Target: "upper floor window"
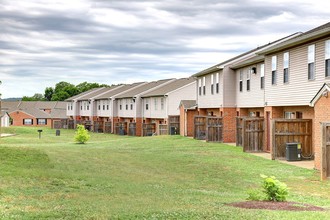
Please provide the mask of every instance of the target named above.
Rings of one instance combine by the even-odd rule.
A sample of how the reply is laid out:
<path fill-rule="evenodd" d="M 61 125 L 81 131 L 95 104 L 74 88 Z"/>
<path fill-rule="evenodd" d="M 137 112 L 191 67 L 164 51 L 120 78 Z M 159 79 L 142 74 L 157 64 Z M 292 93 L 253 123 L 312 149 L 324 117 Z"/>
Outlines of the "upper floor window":
<path fill-rule="evenodd" d="M 289 52 L 285 52 L 283 55 L 283 81 L 284 83 L 288 83 L 289 81 Z"/>
<path fill-rule="evenodd" d="M 247 72 L 247 82 L 246 80 L 247 86 L 247 91 L 250 91 L 250 82 L 251 74 L 251 70 L 250 68 Z"/>
<path fill-rule="evenodd" d="M 265 71 L 264 64 L 261 64 L 260 69 L 260 88 L 263 89 L 264 89 L 264 75 Z"/>
<path fill-rule="evenodd" d="M 204 75 L 203 80 L 203 95 L 207 94 L 206 93 L 206 80 Z"/>
<path fill-rule="evenodd" d="M 133 104 L 131 102 L 130 106 L 130 110 L 133 110 Z"/>
<path fill-rule="evenodd" d="M 154 98 L 154 109 L 157 110 L 158 110 L 158 99 L 156 98 Z"/>
<path fill-rule="evenodd" d="M 309 46 L 308 47 L 308 79 L 310 80 L 314 80 L 315 78 L 315 45 L 311 45 Z"/>
<path fill-rule="evenodd" d="M 219 73 L 216 73 L 216 93 L 219 93 Z"/>
<path fill-rule="evenodd" d="M 325 77 L 329 77 L 330 75 L 330 40 L 327 40 L 325 43 Z"/>
<path fill-rule="evenodd" d="M 89 110 L 89 105 L 87 105 L 87 110 Z"/>
<path fill-rule="evenodd" d="M 271 80 L 272 85 L 275 85 L 276 84 L 277 76 L 277 56 L 272 56 L 272 82 Z"/>
<path fill-rule="evenodd" d="M 126 104 L 125 107 L 126 110 L 128 110 L 128 104 Z"/>
<path fill-rule="evenodd" d="M 202 91 L 202 80 L 201 77 L 198 81 L 198 84 L 199 94 L 201 97 Z"/>
<path fill-rule="evenodd" d="M 146 99 L 145 102 L 145 109 L 148 110 L 149 110 L 149 99 Z"/>
<path fill-rule="evenodd" d="M 100 110 L 100 103 L 98 106 L 98 110 Z"/>
<path fill-rule="evenodd" d="M 214 94 L 214 76 L 215 75 L 211 74 L 211 94 Z"/>
<path fill-rule="evenodd" d="M 164 98 L 161 98 L 161 110 L 164 110 Z"/>
<path fill-rule="evenodd" d="M 109 110 L 109 105 L 107 103 L 107 110 Z"/>
<path fill-rule="evenodd" d="M 70 110 L 70 104 L 68 104 L 68 110 Z"/>
<path fill-rule="evenodd" d="M 240 71 L 239 85 L 239 89 L 241 93 L 243 90 L 243 72 L 241 69 Z"/>

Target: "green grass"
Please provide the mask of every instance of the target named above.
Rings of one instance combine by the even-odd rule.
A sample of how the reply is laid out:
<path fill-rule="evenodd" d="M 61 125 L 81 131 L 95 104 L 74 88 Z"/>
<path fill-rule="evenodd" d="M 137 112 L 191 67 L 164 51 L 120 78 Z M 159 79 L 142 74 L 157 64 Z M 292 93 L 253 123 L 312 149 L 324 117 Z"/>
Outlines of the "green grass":
<path fill-rule="evenodd" d="M 37 128 L 15 128 L 16 136 L 0 139 L 0 219 L 326 219 L 330 217 L 330 182 L 319 182 L 319 172 L 264 159 L 242 152 L 241 148 L 222 144 L 208 143 L 178 136 L 130 137 L 105 134 L 91 134 L 91 140 L 84 145 L 73 143 L 74 130 L 61 130 L 61 136 L 55 136 L 55 130 L 43 129 L 42 136 L 39 140 Z M 308 203 L 329 209 L 324 212 L 302 212 L 255 210 L 244 210 L 228 206 L 226 204 L 245 200 L 248 196 L 247 190 L 261 186 L 260 174 L 274 175 L 281 181 L 286 183 L 290 189 L 289 201 Z"/>

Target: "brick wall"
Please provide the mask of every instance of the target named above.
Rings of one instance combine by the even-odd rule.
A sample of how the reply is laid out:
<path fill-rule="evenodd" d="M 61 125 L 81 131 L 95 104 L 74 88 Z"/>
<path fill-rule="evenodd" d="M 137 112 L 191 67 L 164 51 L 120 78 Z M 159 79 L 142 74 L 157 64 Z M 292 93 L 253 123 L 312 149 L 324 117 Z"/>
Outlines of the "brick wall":
<path fill-rule="evenodd" d="M 223 123 L 223 142 L 226 143 L 234 143 L 236 140 L 236 113 L 236 108 L 221 108 L 220 111 L 222 111 Z"/>
<path fill-rule="evenodd" d="M 186 124 L 187 120 L 186 118 L 187 114 L 186 113 L 183 105 L 180 105 L 180 135 L 182 136 L 186 136 Z"/>
<path fill-rule="evenodd" d="M 142 129 L 143 119 L 141 118 L 136 118 L 135 123 L 136 121 L 136 136 L 142 136 Z"/>
<path fill-rule="evenodd" d="M 197 110 L 188 110 L 187 113 L 187 129 L 186 133 L 188 137 L 193 137 L 194 135 L 194 116 L 198 114 Z"/>
<path fill-rule="evenodd" d="M 37 118 L 33 117 L 32 116 L 25 113 L 21 111 L 15 111 L 9 114 L 12 119 L 13 119 L 13 123 L 12 126 L 25 126 L 42 127 L 50 127 L 52 126 L 52 122 L 51 119 L 46 119 L 47 123 L 46 125 L 38 125 L 37 122 Z M 23 120 L 25 119 L 32 119 L 32 125 L 29 125 L 23 124 Z"/>
<path fill-rule="evenodd" d="M 320 170 L 321 166 L 321 158 L 322 138 L 322 130 L 321 132 L 322 127 L 320 123 L 323 122 L 329 122 L 330 120 L 330 97 L 324 97 L 322 96 L 316 103 L 314 109 L 315 114 L 314 123 L 314 128 L 313 132 L 314 138 L 314 147 L 315 157 L 314 164 L 316 169 Z"/>

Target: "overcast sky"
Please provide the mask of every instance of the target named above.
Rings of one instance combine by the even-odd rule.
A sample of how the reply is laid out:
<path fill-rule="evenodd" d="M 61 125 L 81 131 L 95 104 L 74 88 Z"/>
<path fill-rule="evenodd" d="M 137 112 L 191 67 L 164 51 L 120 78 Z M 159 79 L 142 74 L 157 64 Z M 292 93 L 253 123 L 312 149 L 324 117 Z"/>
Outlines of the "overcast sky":
<path fill-rule="evenodd" d="M 330 15 L 329 4 L 327 0 L 237 0 L 162 0 L 25 0 L 0 0 L 0 79 L 2 83 L 0 90 L 3 98 L 13 97 L 30 96 L 36 93 L 43 93 L 46 87 L 54 86 L 57 82 L 64 81 L 76 84 L 86 81 L 111 84 L 158 80 L 158 79 L 186 77 L 248 50 L 299 31 L 305 31 L 329 22 Z"/>

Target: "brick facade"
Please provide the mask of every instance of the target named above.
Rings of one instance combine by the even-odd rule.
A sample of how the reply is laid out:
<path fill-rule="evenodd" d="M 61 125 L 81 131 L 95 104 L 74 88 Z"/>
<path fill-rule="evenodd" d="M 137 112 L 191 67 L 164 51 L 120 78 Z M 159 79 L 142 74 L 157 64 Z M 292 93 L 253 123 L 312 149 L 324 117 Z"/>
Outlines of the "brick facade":
<path fill-rule="evenodd" d="M 9 114 L 13 121 L 12 124 L 12 126 L 23 126 L 40 127 L 52 127 L 52 120 L 50 119 L 45 119 L 46 121 L 46 125 L 42 124 L 38 124 L 37 122 L 37 118 L 34 117 L 22 111 L 14 111 Z M 24 119 L 30 119 L 32 120 L 32 124 L 31 125 L 27 124 L 24 124 Z"/>
<path fill-rule="evenodd" d="M 236 140 L 236 108 L 220 108 L 220 114 L 223 118 L 223 142 L 226 143 L 234 143 Z"/>
<path fill-rule="evenodd" d="M 330 122 L 330 97 L 324 97 L 322 96 L 316 103 L 314 107 L 315 116 L 314 121 L 313 136 L 314 134 L 314 146 L 315 158 L 314 162 L 315 166 L 316 169 L 320 170 L 321 166 L 321 158 L 322 138 L 322 128 L 321 123 L 324 122 Z"/>

